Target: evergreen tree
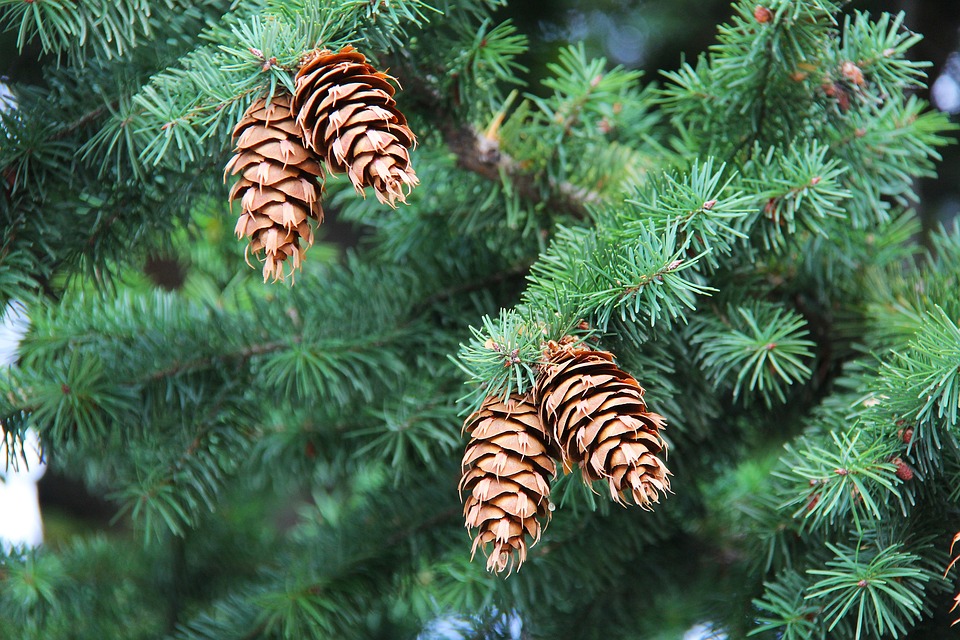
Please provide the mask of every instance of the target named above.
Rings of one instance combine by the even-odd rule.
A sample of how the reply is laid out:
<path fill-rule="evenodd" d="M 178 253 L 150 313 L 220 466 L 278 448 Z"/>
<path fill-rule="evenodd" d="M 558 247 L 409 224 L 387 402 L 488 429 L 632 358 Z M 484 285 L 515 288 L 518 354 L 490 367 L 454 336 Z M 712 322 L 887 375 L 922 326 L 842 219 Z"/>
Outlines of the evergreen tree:
<path fill-rule="evenodd" d="M 527 86 L 519 59 L 528 44 L 512 23 L 495 20 L 495 0 L 83 0 L 0 0 L 0 24 L 15 36 L 20 56 L 41 61 L 42 81 L 10 84 L 16 102 L 2 114 L 0 302 L 25 306 L 32 322 L 15 365 L 0 376 L 0 428 L 13 453 L 30 427 L 40 434 L 51 468 L 109 494 L 123 528 L 33 550 L 15 549 L 0 560 L 0 638 L 297 638 L 508 637 L 519 624 L 528 638 L 655 638 L 704 619 L 734 638 L 858 638 L 947 637 L 958 579 L 949 547 L 960 529 L 960 231 L 938 228 L 921 235 L 912 185 L 931 174 L 953 127 L 913 94 L 926 77 L 908 50 L 920 39 L 895 15 L 865 15 L 830 0 L 737 1 L 710 51 L 653 81 L 566 46 L 538 87 Z M 185 267 L 170 292 L 157 283 L 171 257 Z M 347 224 L 360 240 L 346 251 L 329 234 Z"/>

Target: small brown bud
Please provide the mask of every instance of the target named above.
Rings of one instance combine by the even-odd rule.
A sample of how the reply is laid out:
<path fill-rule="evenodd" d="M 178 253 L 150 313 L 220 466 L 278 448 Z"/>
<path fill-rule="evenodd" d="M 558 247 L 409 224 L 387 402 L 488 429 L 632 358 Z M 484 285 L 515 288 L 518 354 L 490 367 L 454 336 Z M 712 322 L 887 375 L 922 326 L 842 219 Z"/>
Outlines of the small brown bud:
<path fill-rule="evenodd" d="M 899 457 L 894 457 L 891 461 L 897 468 L 895 474 L 898 478 L 904 481 L 912 480 L 914 476 L 913 470 Z"/>
<path fill-rule="evenodd" d="M 864 84 L 864 76 L 862 70 L 857 65 L 849 61 L 847 61 L 841 64 L 841 74 L 848 80 L 855 85 L 860 86 Z"/>
<path fill-rule="evenodd" d="M 810 183 L 812 186 L 816 186 L 823 179 L 819 176 L 814 176 L 816 177 L 811 178 Z"/>
<path fill-rule="evenodd" d="M 850 98 L 846 90 L 841 84 L 828 82 L 821 85 L 821 89 L 827 97 L 835 98 L 841 111 L 846 112 L 850 106 Z"/>
<path fill-rule="evenodd" d="M 718 201 L 716 199 L 712 199 L 707 201 L 701 207 L 705 210 L 711 210 L 715 205 Z"/>
<path fill-rule="evenodd" d="M 770 9 L 760 5 L 757 5 L 754 10 L 753 15 L 757 22 L 762 24 L 770 22 L 773 18 L 773 14 Z"/>
<path fill-rule="evenodd" d="M 857 582 L 857 586 L 861 588 L 865 588 L 868 584 L 868 582 L 866 579 L 862 579 Z"/>
<path fill-rule="evenodd" d="M 897 434 L 900 439 L 906 444 L 910 444 L 912 441 L 914 433 L 914 429 L 909 427 L 907 428 L 898 430 Z"/>
<path fill-rule="evenodd" d="M 841 111 L 845 113 L 849 110 L 850 106 L 850 100 L 849 95 L 844 91 L 840 91 L 837 96 L 838 105 Z"/>
<path fill-rule="evenodd" d="M 843 468 L 838 468 L 833 471 L 838 475 L 843 476 L 845 476 L 849 474 L 849 472 L 847 469 Z"/>

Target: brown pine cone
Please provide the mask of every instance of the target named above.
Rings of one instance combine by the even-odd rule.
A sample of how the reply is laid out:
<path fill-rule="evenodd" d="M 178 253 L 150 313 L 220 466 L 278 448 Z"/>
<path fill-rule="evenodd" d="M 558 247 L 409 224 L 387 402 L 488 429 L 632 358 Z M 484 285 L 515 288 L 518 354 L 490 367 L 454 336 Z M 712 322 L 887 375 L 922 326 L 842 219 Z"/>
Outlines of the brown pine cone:
<path fill-rule="evenodd" d="M 648 410 L 643 398 L 644 390 L 635 379 L 614 364 L 612 354 L 572 343 L 568 340 L 559 343 L 550 342 L 545 353 L 546 362 L 538 378 L 535 390 L 541 421 L 547 427 L 561 451 L 564 468 L 568 471 L 579 464 L 585 481 L 606 480 L 613 500 L 623 504 L 630 500 L 644 508 L 651 509 L 651 504 L 659 501 L 659 494 L 670 491 L 669 472 L 660 457 L 666 450 L 666 444 L 659 433 L 666 425 L 663 417 Z"/>
<path fill-rule="evenodd" d="M 319 200 L 322 187 L 318 179 L 323 170 L 312 152 L 305 147 L 300 137 L 300 131 L 290 110 L 291 96 L 280 94 L 274 96 L 269 106 L 265 97 L 254 100 L 232 132 L 237 140 L 235 154 L 226 166 L 224 176 L 240 173 L 241 177 L 230 191 L 229 201 L 240 200 L 242 210 L 235 229 L 238 238 L 249 237 L 248 251 L 262 257 L 264 280 L 284 280 L 284 261 L 291 259 L 290 273 L 299 268 L 305 251 L 313 242 L 313 227 L 311 221 L 322 222 L 323 213 Z"/>
<path fill-rule="evenodd" d="M 480 545 L 488 556 L 487 569 L 497 573 L 520 566 L 526 558 L 528 548 L 537 542 L 550 517 L 550 479 L 555 476 L 556 466 L 550 455 L 549 437 L 542 427 L 535 406 L 525 397 L 513 395 L 506 402 L 492 396 L 485 400 L 480 410 L 467 418 L 464 428 L 471 436 L 463 458 L 463 474 L 459 487 L 466 495 L 464 510 L 467 529 L 478 529 L 473 542 L 473 554 Z"/>
<path fill-rule="evenodd" d="M 361 193 L 365 187 L 372 186 L 379 200 L 395 208 L 397 201 L 405 202 L 407 194 L 419 181 L 411 165 L 408 149 L 415 144 L 415 137 L 392 97 L 395 92 L 391 77 L 368 64 L 365 57 L 350 45 L 335 53 L 325 49 L 309 54 L 297 74 L 293 107 L 307 145 L 325 159 L 327 169 L 333 173 L 346 173 L 357 191 Z"/>

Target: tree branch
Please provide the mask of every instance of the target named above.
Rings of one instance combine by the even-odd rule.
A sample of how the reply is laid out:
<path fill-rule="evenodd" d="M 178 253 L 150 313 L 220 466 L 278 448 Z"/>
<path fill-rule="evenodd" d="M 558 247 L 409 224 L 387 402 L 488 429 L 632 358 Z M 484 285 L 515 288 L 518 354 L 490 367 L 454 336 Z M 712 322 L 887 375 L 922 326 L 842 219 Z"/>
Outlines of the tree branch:
<path fill-rule="evenodd" d="M 599 201 L 598 195 L 566 182 L 547 180 L 545 185 L 538 174 L 525 171 L 518 162 L 500 150 L 497 140 L 488 137 L 468 124 L 456 120 L 454 116 L 457 110 L 447 105 L 447 101 L 434 86 L 425 81 L 423 73 L 412 69 L 398 60 L 389 60 L 407 71 L 402 74 L 408 90 L 404 92 L 416 106 L 426 113 L 441 133 L 446 144 L 456 154 L 458 167 L 499 183 L 506 177 L 512 187 L 524 200 L 542 204 L 551 211 L 563 213 L 582 219 L 587 217 L 587 205 Z"/>
<path fill-rule="evenodd" d="M 565 213 L 577 218 L 587 218 L 586 205 L 599 200 L 597 195 L 566 182 L 549 181 L 546 187 L 539 183 L 537 175 L 523 170 L 514 159 L 500 151 L 498 142 L 469 127 L 448 120 L 440 123 L 439 128 L 447 145 L 456 154 L 459 167 L 493 181 L 501 181 L 504 177 L 508 178 L 512 188 L 525 200 L 543 204 L 551 211 Z"/>

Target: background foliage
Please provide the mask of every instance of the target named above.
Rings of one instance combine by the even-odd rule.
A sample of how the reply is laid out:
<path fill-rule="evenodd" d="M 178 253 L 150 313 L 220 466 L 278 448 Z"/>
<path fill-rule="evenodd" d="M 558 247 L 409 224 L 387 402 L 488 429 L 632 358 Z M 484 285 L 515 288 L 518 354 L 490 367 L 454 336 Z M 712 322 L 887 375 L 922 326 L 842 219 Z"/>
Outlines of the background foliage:
<path fill-rule="evenodd" d="M 123 0 L 0 0 L 15 108 L 3 113 L 0 147 L 0 300 L 25 306 L 32 322 L 15 365 L 0 378 L 2 435 L 15 444 L 29 425 L 41 433 L 60 494 L 77 486 L 108 499 L 93 524 L 47 519 L 50 544 L 38 550 L 13 550 L 0 562 L 0 638 L 521 637 L 539 638 L 676 637 L 696 621 L 708 621 L 732 637 L 803 638 L 947 637 L 956 576 L 943 577 L 958 519 L 960 364 L 960 233 L 940 223 L 936 198 L 918 215 L 918 192 L 938 193 L 929 181 L 955 127 L 923 102 L 924 46 L 903 16 L 824 0 L 749 2 L 558 8 L 552 17 L 490 1 Z M 486 394 L 529 389 L 545 340 L 584 330 L 645 386 L 650 407 L 668 418 L 674 493 L 652 513 L 620 509 L 567 475 L 554 481 L 554 519 L 521 572 L 504 581 L 470 560 L 457 493 L 463 418 Z M 413 160 L 422 184 L 399 211 L 356 196 L 345 180 L 327 180 L 326 220 L 295 287 L 263 286 L 234 238 L 222 177 L 233 125 L 256 94 L 286 89 L 302 52 L 350 43 L 401 80 L 398 102 L 420 139 Z M 643 74 L 640 61 L 664 72 Z"/>

